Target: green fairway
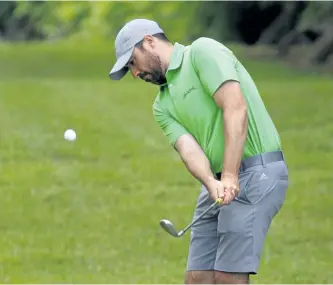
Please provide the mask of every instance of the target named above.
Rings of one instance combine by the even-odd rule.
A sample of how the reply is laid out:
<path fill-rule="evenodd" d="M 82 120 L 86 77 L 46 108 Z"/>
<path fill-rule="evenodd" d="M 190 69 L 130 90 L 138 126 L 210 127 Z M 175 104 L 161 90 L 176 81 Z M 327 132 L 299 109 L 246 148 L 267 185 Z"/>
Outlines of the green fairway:
<path fill-rule="evenodd" d="M 0 229 L 0 283 L 182 283 L 186 264 L 189 237 L 188 233 L 179 240 L 169 236 L 159 226 L 160 218 L 169 218 L 179 230 L 190 222 L 200 186 L 187 172 L 177 155 L 168 144 L 154 120 L 152 113 L 152 106 L 156 93 L 156 87 L 129 77 L 120 82 L 109 81 L 108 74 L 113 62 L 112 45 L 82 45 L 49 43 L 30 45 L 0 45 L 0 192 Z M 259 274 L 252 279 L 252 283 L 333 283 L 333 83 L 333 78 L 293 71 L 279 64 L 246 60 L 239 47 L 239 56 L 254 78 L 266 105 L 279 131 L 290 172 L 290 186 L 285 205 L 274 221 L 264 248 Z M 68 127 L 77 130 L 77 141 L 71 142 L 63 140 L 63 133 Z"/>

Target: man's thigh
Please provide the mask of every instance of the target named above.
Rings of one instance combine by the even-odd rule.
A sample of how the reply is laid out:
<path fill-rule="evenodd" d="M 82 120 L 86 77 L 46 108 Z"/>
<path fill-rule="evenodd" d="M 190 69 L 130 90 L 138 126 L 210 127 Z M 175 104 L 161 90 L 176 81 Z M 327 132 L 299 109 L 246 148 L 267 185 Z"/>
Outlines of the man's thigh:
<path fill-rule="evenodd" d="M 285 199 L 285 196 L 288 185 L 288 170 L 283 162 L 275 162 L 262 166 L 257 166 L 247 170 L 240 174 L 240 191 L 236 199 L 229 204 L 220 208 L 217 229 L 220 239 L 217 251 L 214 269 L 218 271 L 228 272 L 256 274 L 259 266 L 261 253 L 266 236 L 272 220 L 279 211 Z"/>

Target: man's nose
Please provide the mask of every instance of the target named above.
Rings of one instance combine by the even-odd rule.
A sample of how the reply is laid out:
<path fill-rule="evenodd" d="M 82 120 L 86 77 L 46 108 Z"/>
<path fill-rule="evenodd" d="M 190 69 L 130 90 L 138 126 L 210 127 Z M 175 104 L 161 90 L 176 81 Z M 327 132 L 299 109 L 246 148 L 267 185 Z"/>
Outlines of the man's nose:
<path fill-rule="evenodd" d="M 138 78 L 140 73 L 139 70 L 138 70 L 134 68 L 132 68 L 131 71 L 132 75 L 134 78 Z"/>

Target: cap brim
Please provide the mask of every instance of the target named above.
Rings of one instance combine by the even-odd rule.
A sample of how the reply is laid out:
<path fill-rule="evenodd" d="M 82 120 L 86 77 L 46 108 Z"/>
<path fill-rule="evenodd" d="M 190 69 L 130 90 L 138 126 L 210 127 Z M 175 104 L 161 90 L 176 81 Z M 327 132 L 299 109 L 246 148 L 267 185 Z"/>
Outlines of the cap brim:
<path fill-rule="evenodd" d="M 128 62 L 133 52 L 134 48 L 134 47 L 127 52 L 119 58 L 113 67 L 109 74 L 109 77 L 113 80 L 119 80 L 123 78 L 127 73 L 128 72 L 128 68 L 126 65 Z"/>

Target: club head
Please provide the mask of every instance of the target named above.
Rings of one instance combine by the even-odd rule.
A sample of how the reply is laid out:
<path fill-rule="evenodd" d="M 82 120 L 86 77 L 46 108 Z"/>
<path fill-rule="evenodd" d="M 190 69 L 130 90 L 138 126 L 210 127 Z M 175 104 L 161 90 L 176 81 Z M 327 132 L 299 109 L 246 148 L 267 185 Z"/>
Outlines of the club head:
<path fill-rule="evenodd" d="M 179 237 L 183 235 L 183 231 L 182 231 L 178 233 L 173 225 L 169 220 L 164 219 L 163 218 L 160 222 L 161 227 L 168 233 L 173 236 L 175 237 Z"/>

